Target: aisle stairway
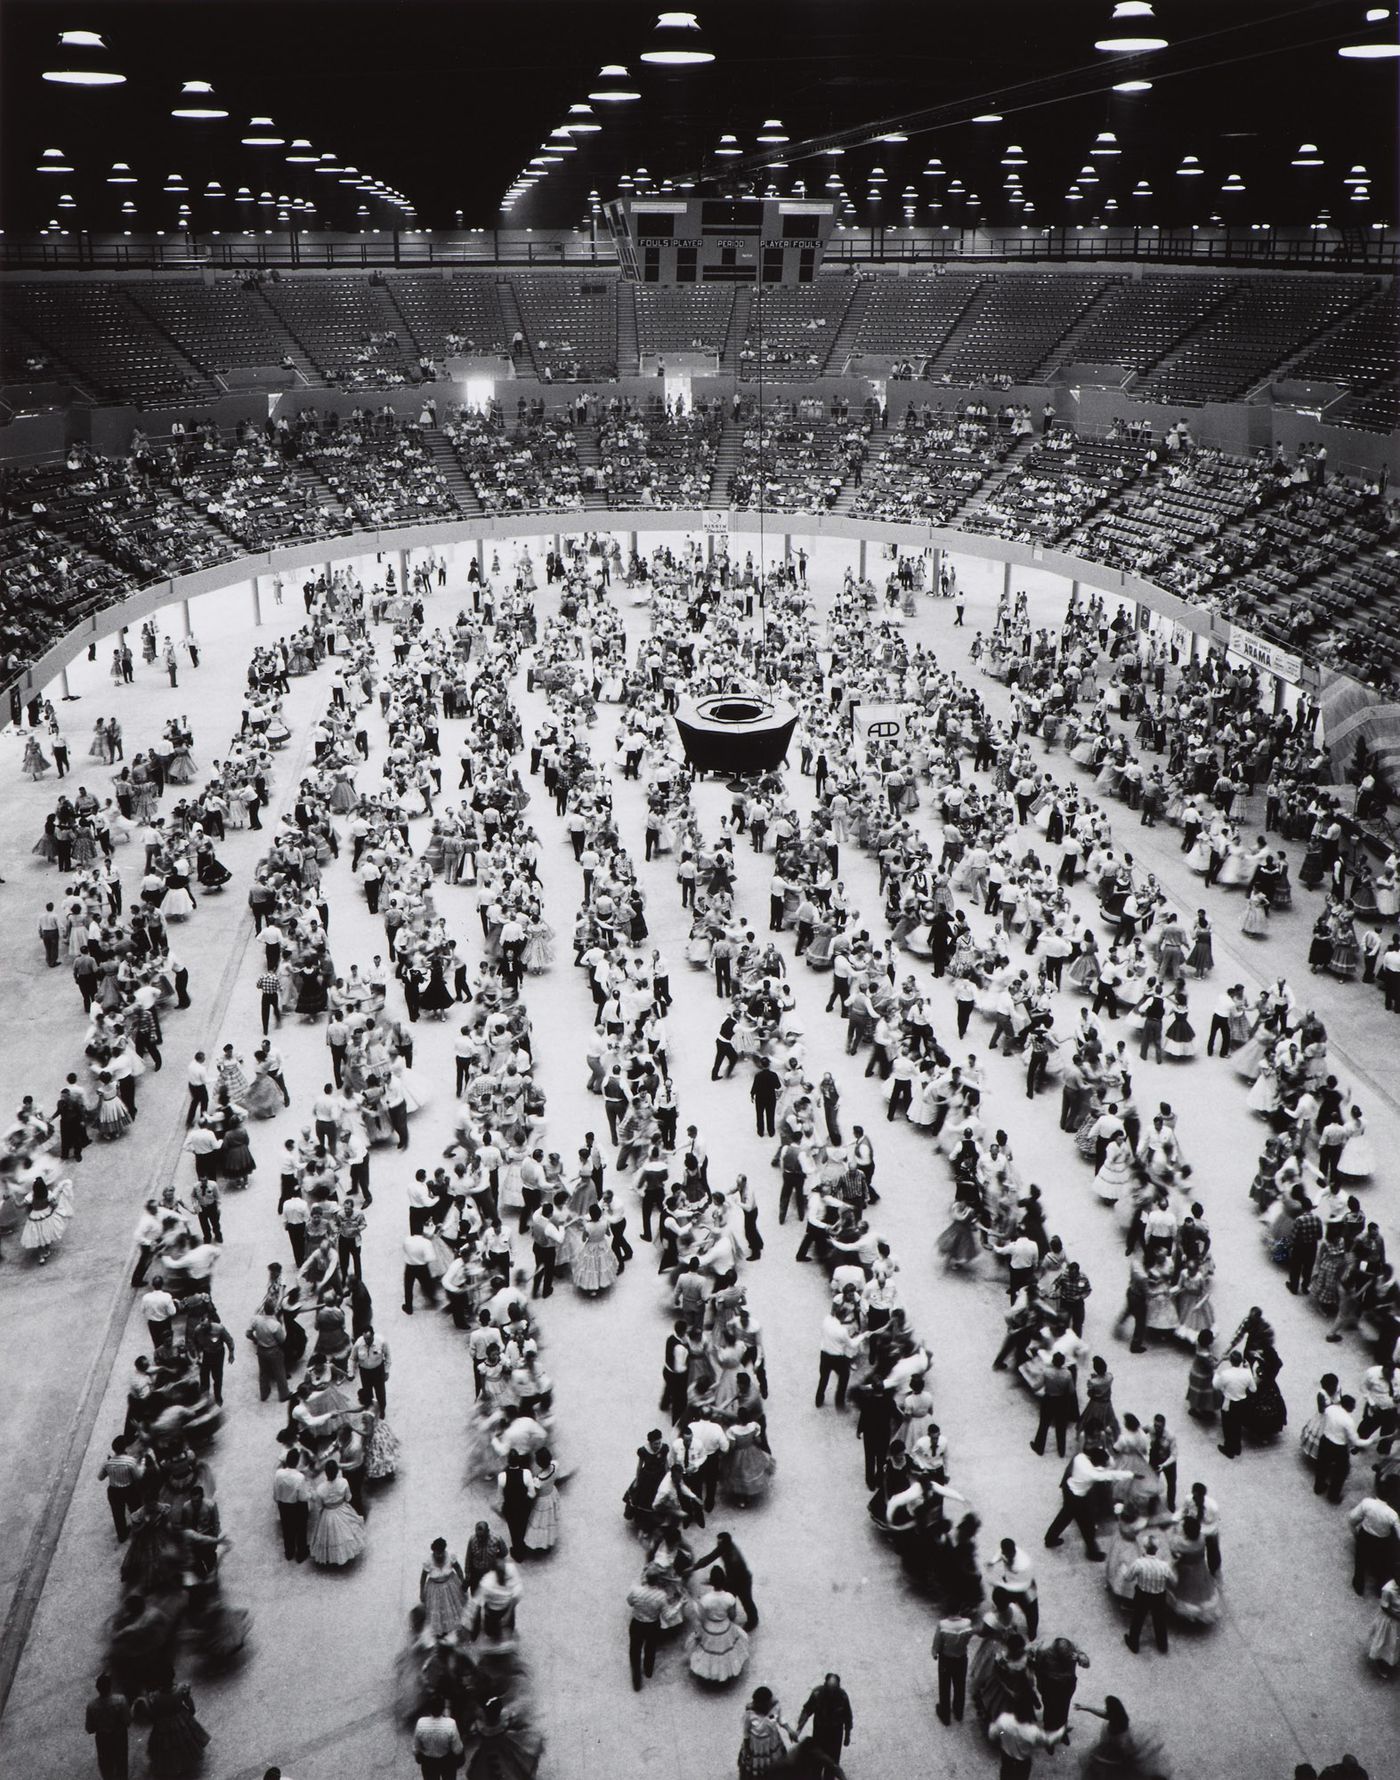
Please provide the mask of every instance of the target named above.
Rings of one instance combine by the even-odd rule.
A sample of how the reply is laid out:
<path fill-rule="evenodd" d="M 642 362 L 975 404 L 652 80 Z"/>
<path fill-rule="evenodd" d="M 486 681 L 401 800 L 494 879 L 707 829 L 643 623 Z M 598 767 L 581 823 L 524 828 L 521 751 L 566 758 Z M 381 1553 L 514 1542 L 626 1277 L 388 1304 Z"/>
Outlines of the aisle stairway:
<path fill-rule="evenodd" d="M 1105 302 L 1117 294 L 1128 280 L 1120 277 L 1110 279 L 1040 362 L 1028 382 L 1040 384 L 1050 384 L 1075 361 L 1078 343 L 1096 321 Z"/>
<path fill-rule="evenodd" d="M 1026 435 L 1017 439 L 1008 455 L 983 481 L 980 485 L 966 496 L 956 509 L 949 521 L 950 525 L 959 525 L 967 516 L 987 503 L 1001 486 L 1016 472 L 1038 443 L 1036 435 Z"/>
<path fill-rule="evenodd" d="M 707 506 L 726 508 L 729 504 L 729 488 L 731 479 L 740 467 L 742 454 L 743 424 L 728 420 L 724 425 L 716 451 L 711 477 Z"/>
<path fill-rule="evenodd" d="M 617 372 L 619 377 L 634 376 L 640 374 L 640 355 L 636 309 L 636 287 L 624 278 L 617 284 Z"/>
<path fill-rule="evenodd" d="M 889 442 L 898 431 L 898 427 L 881 427 L 873 430 L 867 440 L 867 455 L 864 467 L 868 471 L 883 454 Z M 853 511 L 858 491 L 853 474 L 848 473 L 832 510 L 836 515 L 848 515 Z"/>
<path fill-rule="evenodd" d="M 577 460 L 581 471 L 601 468 L 602 456 L 599 445 L 599 428 L 592 423 L 574 427 Z M 601 487 L 591 490 L 585 487 L 582 491 L 583 506 L 587 509 L 600 509 L 607 504 L 607 496 Z"/>
<path fill-rule="evenodd" d="M 521 312 L 512 282 L 506 274 L 500 274 L 497 279 L 497 295 L 502 317 L 504 334 L 508 349 L 517 332 L 525 336 L 524 346 L 518 361 L 518 370 L 523 375 L 538 377 L 539 372 L 533 349 L 524 325 Z"/>
<path fill-rule="evenodd" d="M 852 280 L 853 289 L 823 370 L 825 375 L 843 375 L 859 334 L 874 286 L 872 277 L 857 277 Z"/>
<path fill-rule="evenodd" d="M 737 376 L 740 368 L 740 351 L 748 334 L 752 300 L 752 289 L 748 286 L 736 287 L 734 303 L 720 361 L 720 373 Z"/>
<path fill-rule="evenodd" d="M 423 431 L 421 437 L 435 467 L 444 478 L 459 510 L 464 517 L 476 517 L 482 513 L 483 509 L 461 466 L 460 462 L 449 440 L 437 428 Z"/>

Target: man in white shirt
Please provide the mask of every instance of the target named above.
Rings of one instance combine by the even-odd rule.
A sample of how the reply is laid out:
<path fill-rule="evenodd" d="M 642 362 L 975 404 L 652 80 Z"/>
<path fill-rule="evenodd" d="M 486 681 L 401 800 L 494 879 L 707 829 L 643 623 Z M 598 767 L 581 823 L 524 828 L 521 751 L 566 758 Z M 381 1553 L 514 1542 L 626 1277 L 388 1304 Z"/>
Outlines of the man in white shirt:
<path fill-rule="evenodd" d="M 1093 1561 L 1102 1561 L 1105 1555 L 1097 1541 L 1097 1523 L 1094 1511 L 1092 1492 L 1095 1485 L 1104 1482 L 1129 1481 L 1133 1474 L 1129 1471 L 1107 1467 L 1105 1451 L 1100 1447 L 1089 1447 L 1072 1459 L 1061 1481 L 1062 1504 L 1060 1510 L 1044 1536 L 1045 1546 L 1055 1548 L 1062 1544 L 1062 1535 L 1071 1524 L 1078 1526 L 1084 1541 L 1086 1556 Z"/>
<path fill-rule="evenodd" d="M 729 1435 L 719 1423 L 698 1418 L 684 1422 L 672 1446 L 673 1460 L 681 1465 L 692 1490 L 702 1499 L 706 1513 L 714 1510 L 720 1455 L 729 1450 L 731 1443 Z"/>
<path fill-rule="evenodd" d="M 1365 1497 L 1350 1510 L 1348 1518 L 1353 1529 L 1355 1542 L 1352 1587 L 1359 1596 L 1365 1594 L 1368 1576 L 1374 1577 L 1380 1586 L 1397 1573 L 1400 1562 L 1400 1516 L 1389 1502 L 1374 1494 Z"/>
<path fill-rule="evenodd" d="M 1223 1439 L 1217 1448 L 1224 1456 L 1235 1458 L 1241 1454 L 1244 1409 L 1247 1398 L 1255 1391 L 1256 1383 L 1252 1371 L 1244 1365 L 1242 1353 L 1235 1351 L 1216 1369 L 1212 1383 L 1222 1399 L 1221 1418 Z"/>
<path fill-rule="evenodd" d="M 142 1308 L 154 1352 L 158 1350 L 169 1340 L 178 1309 L 175 1298 L 165 1289 L 163 1276 L 158 1274 L 152 1277 L 151 1287 L 142 1297 Z"/>
<path fill-rule="evenodd" d="M 415 1284 L 420 1288 L 428 1305 L 435 1307 L 437 1303 L 437 1287 L 430 1270 L 430 1263 L 433 1258 L 432 1242 L 425 1236 L 411 1232 L 403 1238 L 404 1267 L 403 1272 L 404 1294 L 403 1311 L 413 1315 L 413 1297 Z"/>
<path fill-rule="evenodd" d="M 1368 1437 L 1362 1437 L 1354 1417 L 1355 1399 L 1348 1393 L 1324 1408 L 1315 1471 L 1314 1494 L 1327 1496 L 1334 1505 L 1340 1504 L 1349 1472 L 1351 1451 L 1369 1449 L 1379 1441 L 1382 1431 L 1378 1428 Z"/>
<path fill-rule="evenodd" d="M 835 1407 L 839 1410 L 844 1409 L 853 1358 L 857 1355 L 868 1338 L 868 1333 L 856 1334 L 832 1312 L 823 1320 L 818 1380 L 814 1406 L 823 1408 L 827 1385 L 833 1378 L 836 1384 Z"/>

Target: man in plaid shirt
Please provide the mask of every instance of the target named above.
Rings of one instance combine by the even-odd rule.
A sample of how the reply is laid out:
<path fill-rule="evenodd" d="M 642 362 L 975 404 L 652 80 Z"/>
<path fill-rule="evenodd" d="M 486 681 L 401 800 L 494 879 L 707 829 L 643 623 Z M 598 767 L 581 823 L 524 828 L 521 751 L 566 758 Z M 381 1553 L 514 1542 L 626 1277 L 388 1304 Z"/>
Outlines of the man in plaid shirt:
<path fill-rule="evenodd" d="M 280 983 L 276 970 L 268 969 L 257 978 L 256 985 L 261 997 L 261 1025 L 264 1038 L 269 1032 L 269 1015 L 274 1016 L 279 1029 L 282 1023 L 282 1011 L 280 1001 Z"/>
<path fill-rule="evenodd" d="M 1289 1271 L 1287 1285 L 1290 1293 L 1306 1295 L 1309 1289 L 1323 1232 L 1322 1221 L 1313 1208 L 1312 1201 L 1305 1195 L 1299 1195 L 1304 1211 L 1297 1217 L 1292 1228 L 1289 1253 Z"/>

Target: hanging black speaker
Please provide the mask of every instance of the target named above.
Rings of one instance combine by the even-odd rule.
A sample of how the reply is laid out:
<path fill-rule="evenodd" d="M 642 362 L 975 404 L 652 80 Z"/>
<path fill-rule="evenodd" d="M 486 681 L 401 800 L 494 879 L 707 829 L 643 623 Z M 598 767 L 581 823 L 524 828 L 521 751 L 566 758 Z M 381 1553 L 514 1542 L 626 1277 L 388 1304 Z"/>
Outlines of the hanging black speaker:
<path fill-rule="evenodd" d="M 798 717 L 795 708 L 785 701 L 776 701 L 758 693 L 728 692 L 682 702 L 674 718 L 688 763 L 698 771 L 723 773 L 735 777 L 751 776 L 778 768 L 785 755 Z"/>

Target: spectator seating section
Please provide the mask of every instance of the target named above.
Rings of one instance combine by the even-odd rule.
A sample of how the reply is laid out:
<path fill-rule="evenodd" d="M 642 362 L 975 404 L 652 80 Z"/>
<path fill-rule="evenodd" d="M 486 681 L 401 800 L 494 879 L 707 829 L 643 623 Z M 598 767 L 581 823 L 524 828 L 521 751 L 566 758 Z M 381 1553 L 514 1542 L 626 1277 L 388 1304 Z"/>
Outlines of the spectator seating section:
<path fill-rule="evenodd" d="M 505 355 L 509 346 L 495 274 L 457 273 L 434 274 L 396 274 L 385 281 L 416 352 L 439 363 L 449 355 Z"/>
<path fill-rule="evenodd" d="M 263 296 L 314 365 L 329 382 L 347 388 L 393 387 L 407 382 L 410 361 L 404 336 L 406 331 L 382 286 L 352 275 L 309 278 L 268 279 L 261 287 Z"/>
<path fill-rule="evenodd" d="M 496 418 L 464 410 L 443 428 L 484 513 L 578 510 L 583 504 L 576 438 L 570 426 L 546 420 L 526 422 L 515 436 L 508 435 Z"/>
<path fill-rule="evenodd" d="M 851 277 L 825 278 L 808 285 L 758 287 L 752 294 L 747 337 L 740 351 L 740 377 L 746 380 L 756 379 L 761 361 L 765 380 L 804 380 L 825 372 L 837 335 L 857 284 Z"/>
<path fill-rule="evenodd" d="M 129 399 L 148 405 L 178 405 L 192 398 L 214 396 L 217 386 L 158 332 L 151 320 L 132 303 L 125 289 L 108 282 L 26 281 L 0 284 L 0 332 L 8 332 L 12 324 L 68 365 L 80 382 L 99 400 Z"/>
<path fill-rule="evenodd" d="M 930 361 L 926 375 L 940 375 L 959 383 L 985 382 L 999 376 L 1017 382 L 1032 381 L 1069 331 L 1109 285 L 1105 278 L 1048 272 L 1004 275 L 986 282 L 947 346 Z"/>
<path fill-rule="evenodd" d="M 788 512 L 832 510 L 837 502 L 848 474 L 864 453 L 866 423 L 855 421 L 840 422 L 818 417 L 788 404 L 768 404 L 761 410 L 755 407 L 745 416 L 739 464 L 729 479 L 728 498 L 730 506 L 743 510 L 758 505 L 761 490 L 766 509 Z"/>
<path fill-rule="evenodd" d="M 722 353 L 734 308 L 735 292 L 733 285 L 710 285 L 671 287 L 642 285 L 635 288 L 638 348 L 643 355 L 690 351 Z"/>
<path fill-rule="evenodd" d="M 548 368 L 553 381 L 601 381 L 617 375 L 617 278 L 594 274 L 521 274 L 511 279 L 521 316 L 523 329 L 540 377 Z"/>
<path fill-rule="evenodd" d="M 1198 402 L 1241 398 L 1373 291 L 1372 282 L 1330 277 L 1306 278 L 1266 276 L 1243 279 L 1235 293 L 1215 309 L 1189 339 L 1152 372 L 1139 393 L 1146 399 L 1167 402 Z"/>
<path fill-rule="evenodd" d="M 1027 542 L 1056 542 L 1097 512 L 1144 472 L 1149 459 L 1146 445 L 1080 438 L 1066 429 L 1055 428 L 961 521 L 965 530 Z"/>
<path fill-rule="evenodd" d="M 994 418 L 982 419 L 926 409 L 910 409 L 874 463 L 864 469 L 851 511 L 858 517 L 947 524 L 1014 447 L 1012 435 L 999 429 Z"/>
<path fill-rule="evenodd" d="M 1237 280 L 1228 277 L 1151 274 L 1110 289 L 1073 344 L 1072 358 L 1085 365 L 1117 365 L 1139 374 L 1146 372 L 1175 347 L 1236 289 Z"/>
<path fill-rule="evenodd" d="M 599 427 L 600 470 L 593 476 L 584 470 L 584 487 L 601 493 L 603 505 L 618 508 L 645 506 L 698 509 L 707 503 L 723 419 L 720 406 L 675 417 L 660 411 L 659 407 L 646 415 L 606 413 Z"/>
<path fill-rule="evenodd" d="M 132 301 L 197 365 L 208 373 L 223 373 L 237 368 L 278 366 L 295 348 L 294 339 L 257 290 L 232 277 L 208 284 L 198 280 L 160 280 L 143 283 L 131 290 Z"/>
<path fill-rule="evenodd" d="M 961 316 L 986 282 L 981 276 L 950 272 L 945 274 L 917 273 L 906 276 L 872 275 L 866 308 L 856 333 L 853 354 L 868 354 L 882 360 L 912 363 L 915 375 L 921 375 L 927 362 L 942 348 Z"/>

